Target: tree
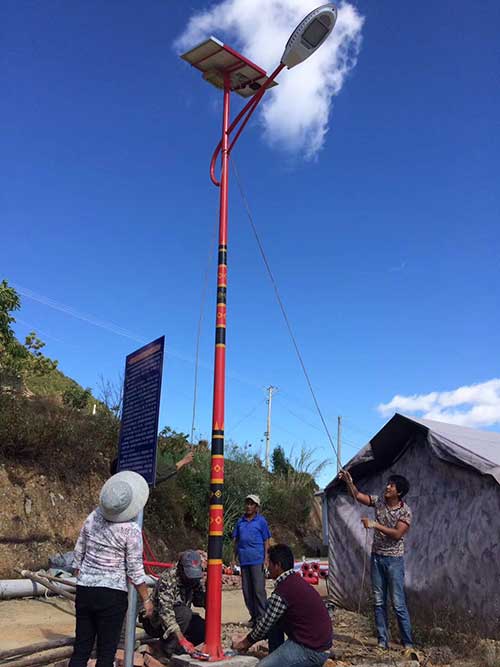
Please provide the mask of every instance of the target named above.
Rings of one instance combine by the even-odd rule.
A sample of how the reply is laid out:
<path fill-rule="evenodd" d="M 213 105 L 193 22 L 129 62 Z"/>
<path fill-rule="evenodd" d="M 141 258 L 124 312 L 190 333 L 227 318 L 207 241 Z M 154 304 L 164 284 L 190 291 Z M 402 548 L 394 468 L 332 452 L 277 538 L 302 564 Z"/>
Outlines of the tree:
<path fill-rule="evenodd" d="M 20 309 L 21 305 L 20 298 L 16 290 L 8 285 L 7 281 L 3 280 L 0 284 L 0 375 L 5 383 L 15 380 L 23 382 L 27 375 L 31 374 L 38 375 L 43 375 L 57 368 L 57 362 L 45 356 L 41 351 L 46 344 L 37 337 L 35 332 L 31 332 L 27 335 L 23 345 L 15 336 L 12 326 L 16 321 L 12 313 Z"/>
<path fill-rule="evenodd" d="M 115 382 L 105 378 L 101 375 L 99 379 L 98 387 L 99 393 L 99 399 L 104 406 L 117 418 L 120 418 L 123 401 L 123 391 L 124 377 L 122 373 Z"/>
<path fill-rule="evenodd" d="M 85 389 L 75 384 L 64 392 L 62 398 L 64 404 L 78 410 L 82 410 L 86 408 L 92 395 L 90 387 Z"/>
<path fill-rule="evenodd" d="M 176 457 L 186 452 L 190 446 L 188 435 L 181 432 L 177 432 L 166 425 L 159 434 L 158 443 L 158 449 L 161 455 L 171 455 L 176 461 Z"/>
<path fill-rule="evenodd" d="M 272 470 L 274 474 L 281 476 L 286 476 L 295 469 L 290 462 L 286 457 L 283 449 L 280 445 L 273 450 L 272 457 Z"/>
<path fill-rule="evenodd" d="M 0 347 L 0 352 L 5 351 L 3 346 L 16 339 L 10 325 L 15 322 L 15 318 L 11 314 L 12 312 L 20 309 L 20 299 L 18 294 L 13 288 L 9 287 L 7 281 L 3 280 L 0 284 Z"/>
<path fill-rule="evenodd" d="M 31 331 L 25 338 L 24 348 L 27 354 L 24 354 L 24 364 L 22 370 L 37 375 L 44 375 L 56 369 L 58 364 L 58 362 L 45 356 L 41 351 L 46 344 L 38 338 L 35 332 Z"/>

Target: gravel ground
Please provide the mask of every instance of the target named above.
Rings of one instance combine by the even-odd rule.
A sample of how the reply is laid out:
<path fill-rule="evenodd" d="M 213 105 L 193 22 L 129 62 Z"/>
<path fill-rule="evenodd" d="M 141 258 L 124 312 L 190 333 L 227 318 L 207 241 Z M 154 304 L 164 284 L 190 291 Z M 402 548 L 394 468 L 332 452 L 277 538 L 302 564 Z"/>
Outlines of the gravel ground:
<path fill-rule="evenodd" d="M 74 618 L 71 612 L 72 605 L 63 600 L 54 598 L 0 601 L 0 649 L 6 649 L 55 638 L 74 635 Z M 377 653 L 371 618 L 336 608 L 333 621 L 334 637 L 333 651 L 335 658 L 331 667 L 346 667 L 384 663 L 391 667 L 404 667 L 399 644 L 392 644 L 389 656 L 381 656 Z M 423 658 L 421 664 L 426 667 L 500 667 L 500 641 L 470 639 L 462 635 L 450 639 L 443 630 L 436 628 L 430 634 L 432 640 L 420 650 Z M 244 621 L 249 618 L 243 602 L 242 591 L 231 585 L 223 592 L 223 624 L 222 633 L 223 645 L 229 648 L 234 635 L 248 634 L 249 628 Z M 251 648 L 251 653 L 262 659 L 267 654 L 267 642 L 262 642 Z M 325 595 L 326 591 L 320 587 L 319 592 Z M 269 582 L 269 595 L 273 584 Z"/>

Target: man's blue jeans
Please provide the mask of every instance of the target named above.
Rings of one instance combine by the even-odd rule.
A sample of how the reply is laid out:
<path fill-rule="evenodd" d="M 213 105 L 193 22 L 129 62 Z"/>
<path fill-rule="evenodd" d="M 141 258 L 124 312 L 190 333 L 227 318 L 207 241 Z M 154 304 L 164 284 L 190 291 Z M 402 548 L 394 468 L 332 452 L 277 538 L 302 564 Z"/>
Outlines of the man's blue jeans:
<path fill-rule="evenodd" d="M 257 667 L 321 667 L 328 658 L 329 654 L 325 652 L 315 651 L 293 641 L 288 639 L 265 658 L 258 663 Z"/>
<path fill-rule="evenodd" d="M 396 615 L 402 642 L 405 647 L 413 646 L 410 617 L 408 612 L 404 588 L 404 557 L 384 556 L 372 553 L 371 566 L 372 585 L 375 607 L 375 620 L 378 637 L 378 643 L 387 647 L 389 639 L 388 634 L 387 607 L 387 597 L 389 591 L 393 608 Z"/>

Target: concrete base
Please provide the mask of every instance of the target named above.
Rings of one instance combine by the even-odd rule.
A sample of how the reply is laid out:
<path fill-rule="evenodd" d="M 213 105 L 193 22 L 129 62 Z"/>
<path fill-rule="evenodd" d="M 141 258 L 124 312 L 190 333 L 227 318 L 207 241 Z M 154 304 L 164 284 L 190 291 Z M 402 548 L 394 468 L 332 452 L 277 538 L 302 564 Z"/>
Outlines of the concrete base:
<path fill-rule="evenodd" d="M 221 661 L 213 662 L 209 662 L 195 659 L 188 655 L 182 655 L 180 656 L 172 656 L 171 661 L 172 667 L 207 667 L 211 666 L 216 667 L 255 667 L 259 661 L 256 657 L 240 655 L 229 657 Z"/>
<path fill-rule="evenodd" d="M 188 655 L 174 656 L 170 660 L 172 667 L 208 667 L 213 665 L 215 667 L 255 667 L 260 660 L 256 657 L 240 655 L 230 657 L 221 661 L 211 662 L 197 660 Z M 394 660 L 388 659 L 380 662 L 360 663 L 357 667 L 394 667 L 396 663 L 398 667 L 419 667 L 419 663 L 415 661 L 402 660 L 398 659 Z"/>

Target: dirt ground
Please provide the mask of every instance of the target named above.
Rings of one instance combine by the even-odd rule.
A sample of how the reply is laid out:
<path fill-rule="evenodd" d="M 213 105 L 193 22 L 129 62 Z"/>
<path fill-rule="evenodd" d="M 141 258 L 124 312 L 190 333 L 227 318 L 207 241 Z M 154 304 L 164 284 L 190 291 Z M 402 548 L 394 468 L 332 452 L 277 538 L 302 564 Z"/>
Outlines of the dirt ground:
<path fill-rule="evenodd" d="M 75 622 L 72 612 L 73 604 L 65 600 L 53 597 L 47 598 L 40 598 L 0 601 L 0 649 L 6 649 L 15 648 L 48 639 L 54 639 L 73 635 Z M 247 620 L 248 615 L 243 602 L 241 590 L 223 591 L 223 615 L 222 619 L 224 624 L 236 625 Z M 241 631 L 246 631 L 242 626 Z"/>
<path fill-rule="evenodd" d="M 72 636 L 74 632 L 74 617 L 72 613 L 73 604 L 63 599 L 51 597 L 41 598 L 0 601 L 0 649 L 6 650 L 46 640 Z M 376 651 L 376 644 L 370 619 L 354 613 L 336 609 L 334 620 L 334 642 L 335 666 L 340 667 L 381 662 L 381 658 Z M 500 643 L 482 643 L 465 658 L 453 647 L 441 641 L 439 646 L 423 646 L 421 664 L 430 667 L 500 667 Z M 223 625 L 223 643 L 228 647 L 234 634 L 247 634 L 248 628 L 244 625 L 248 619 L 248 613 L 244 604 L 241 589 L 223 591 L 222 621 Z M 398 667 L 402 664 L 401 647 L 392 643 L 390 655 L 383 660 Z M 267 649 L 264 643 L 257 648 L 257 655 L 265 655 Z M 322 595 L 327 596 L 323 581 L 318 590 Z M 273 584 L 268 582 L 269 594 L 272 590 Z"/>

